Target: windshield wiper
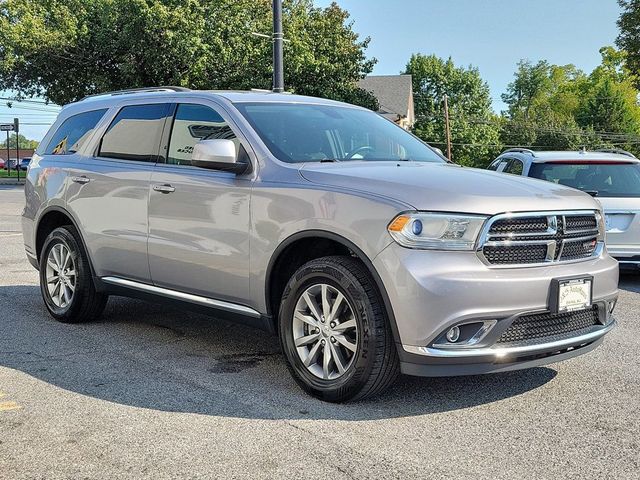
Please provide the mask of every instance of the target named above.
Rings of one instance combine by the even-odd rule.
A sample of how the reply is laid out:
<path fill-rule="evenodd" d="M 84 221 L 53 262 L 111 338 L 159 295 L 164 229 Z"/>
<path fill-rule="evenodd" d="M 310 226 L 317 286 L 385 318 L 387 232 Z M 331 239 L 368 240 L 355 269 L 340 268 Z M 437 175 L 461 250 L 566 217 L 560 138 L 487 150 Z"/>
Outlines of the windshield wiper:
<path fill-rule="evenodd" d="M 593 197 L 597 197 L 599 195 L 599 191 L 595 190 L 584 190 L 584 192 L 592 196 Z"/>
<path fill-rule="evenodd" d="M 325 158 L 320 160 L 320 163 L 334 163 L 342 161 L 334 158 Z"/>

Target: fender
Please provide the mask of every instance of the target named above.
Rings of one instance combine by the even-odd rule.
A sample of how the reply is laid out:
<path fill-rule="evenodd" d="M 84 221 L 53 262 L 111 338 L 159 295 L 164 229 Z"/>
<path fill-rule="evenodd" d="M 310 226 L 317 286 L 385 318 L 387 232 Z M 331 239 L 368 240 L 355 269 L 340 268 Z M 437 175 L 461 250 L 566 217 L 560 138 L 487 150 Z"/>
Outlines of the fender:
<path fill-rule="evenodd" d="M 294 234 L 282 241 L 275 250 L 270 259 L 267 269 L 265 279 L 265 298 L 269 316 L 273 319 L 274 325 L 277 321 L 277 313 L 272 312 L 270 302 L 271 289 L 270 280 L 273 269 L 276 262 L 281 253 L 290 245 L 296 241 L 309 237 L 322 238 L 334 241 L 349 249 L 364 264 L 374 281 L 382 297 L 384 305 L 390 324 L 395 343 L 399 345 L 401 344 L 395 317 L 388 295 L 381 278 L 377 272 L 372 262 L 362 250 L 349 240 L 339 235 L 332 232 L 321 230 L 306 230 Z"/>
<path fill-rule="evenodd" d="M 53 211 L 64 214 L 68 218 L 69 218 L 72 224 L 78 233 L 82 246 L 88 259 L 92 277 L 97 290 L 102 291 L 104 290 L 104 286 L 101 281 L 96 275 L 92 260 L 91 258 L 81 230 L 77 221 L 73 215 L 69 211 L 62 207 L 56 205 L 54 206 L 50 206 L 46 208 L 40 213 L 35 229 L 36 241 L 42 219 L 49 213 Z M 38 254 L 38 263 L 39 261 L 39 251 Z M 37 242 L 36 247 L 37 249 Z"/>

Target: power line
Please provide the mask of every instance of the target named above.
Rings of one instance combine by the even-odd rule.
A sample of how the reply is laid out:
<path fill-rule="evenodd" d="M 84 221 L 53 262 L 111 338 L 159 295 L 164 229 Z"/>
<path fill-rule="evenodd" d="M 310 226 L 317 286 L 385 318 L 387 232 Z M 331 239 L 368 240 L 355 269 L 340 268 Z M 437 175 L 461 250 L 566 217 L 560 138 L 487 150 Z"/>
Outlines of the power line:
<path fill-rule="evenodd" d="M 40 105 L 53 106 L 59 107 L 58 105 L 53 103 L 41 100 L 25 99 L 19 99 L 7 97 L 0 97 L 0 100 L 11 102 L 22 103 L 27 103 Z"/>

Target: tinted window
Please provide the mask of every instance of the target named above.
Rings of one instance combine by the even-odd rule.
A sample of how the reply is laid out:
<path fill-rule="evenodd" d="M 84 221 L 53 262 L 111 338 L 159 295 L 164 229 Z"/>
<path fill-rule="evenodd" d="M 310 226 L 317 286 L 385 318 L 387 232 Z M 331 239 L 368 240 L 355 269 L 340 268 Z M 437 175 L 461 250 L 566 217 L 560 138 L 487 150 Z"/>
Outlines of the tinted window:
<path fill-rule="evenodd" d="M 514 160 L 516 159 L 512 160 L 508 167 L 504 169 L 504 172 L 507 173 L 517 175 L 522 175 L 523 171 L 523 163 L 519 160 Z"/>
<path fill-rule="evenodd" d="M 214 139 L 228 139 L 236 141 L 236 147 L 238 143 L 235 135 L 229 126 L 219 114 L 211 108 L 206 106 L 193 104 L 180 104 L 177 109 L 172 129 L 167 163 L 181 165 L 191 165 L 191 157 L 195 144 L 201 140 Z"/>
<path fill-rule="evenodd" d="M 275 157 L 283 161 L 292 163 L 320 161 L 329 159 L 340 161 L 391 161 L 408 160 L 426 162 L 444 163 L 443 159 L 429 147 L 401 128 L 370 111 L 347 107 L 288 103 L 241 103 L 235 105 L 253 127 Z"/>
<path fill-rule="evenodd" d="M 156 162 L 160 141 L 168 110 L 168 104 L 151 104 L 149 105 L 135 105 L 124 107 L 118 114 L 109 127 L 102 139 L 99 156 L 103 157 L 148 162 Z"/>
<path fill-rule="evenodd" d="M 536 163 L 532 164 L 529 176 L 561 184 L 596 194 L 601 197 L 640 197 L 640 164 L 631 163 L 601 162 L 586 162 L 582 163 L 576 162 L 564 163 Z"/>
<path fill-rule="evenodd" d="M 82 113 L 73 116 L 64 121 L 53 136 L 46 149 L 45 154 L 61 155 L 74 153 L 79 150 L 90 136 L 97 124 L 104 115 L 107 109 L 102 109 Z"/>
<path fill-rule="evenodd" d="M 491 170 L 499 172 L 503 172 L 506 168 L 509 163 L 509 159 L 500 159 L 502 160 L 493 163 L 488 169 Z"/>

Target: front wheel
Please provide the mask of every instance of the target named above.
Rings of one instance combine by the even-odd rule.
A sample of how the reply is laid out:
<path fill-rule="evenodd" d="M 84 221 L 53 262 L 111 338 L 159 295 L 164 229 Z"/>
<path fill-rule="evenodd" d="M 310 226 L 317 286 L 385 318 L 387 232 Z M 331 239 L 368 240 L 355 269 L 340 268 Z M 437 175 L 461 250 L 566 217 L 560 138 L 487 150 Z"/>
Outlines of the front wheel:
<path fill-rule="evenodd" d="M 379 393 L 391 385 L 399 373 L 399 362 L 388 319 L 379 291 L 362 263 L 350 257 L 335 256 L 322 258 L 308 262 L 295 273 L 285 289 L 279 314 L 279 331 L 281 344 L 290 370 L 298 383 L 305 391 L 323 400 L 337 402 L 362 399 Z"/>
<path fill-rule="evenodd" d="M 42 296 L 49 312 L 56 320 L 66 323 L 76 323 L 93 320 L 100 316 L 106 304 L 107 296 L 96 291 L 93 281 L 87 255 L 83 248 L 77 230 L 71 225 L 57 228 L 51 232 L 45 240 L 40 259 L 40 284 Z"/>

